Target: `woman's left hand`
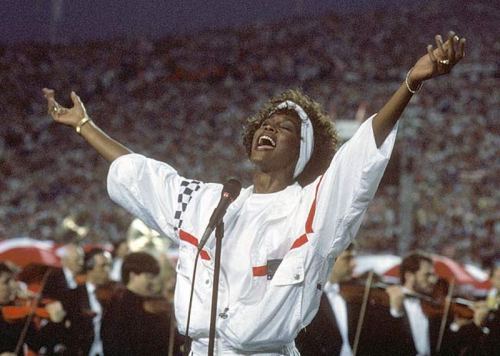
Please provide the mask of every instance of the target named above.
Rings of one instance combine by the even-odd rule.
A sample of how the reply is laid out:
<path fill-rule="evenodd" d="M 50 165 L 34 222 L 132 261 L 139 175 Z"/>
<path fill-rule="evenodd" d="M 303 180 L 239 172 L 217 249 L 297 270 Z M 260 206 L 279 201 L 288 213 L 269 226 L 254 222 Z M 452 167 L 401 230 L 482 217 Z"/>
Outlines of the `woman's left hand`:
<path fill-rule="evenodd" d="M 435 48 L 431 45 L 427 45 L 427 54 L 423 56 L 419 59 L 411 70 L 409 78 L 412 88 L 416 87 L 423 81 L 435 77 L 449 73 L 454 66 L 465 56 L 465 38 L 459 38 L 453 31 L 449 31 L 447 42 L 443 43 L 441 35 L 436 35 L 435 38 L 437 47 Z"/>

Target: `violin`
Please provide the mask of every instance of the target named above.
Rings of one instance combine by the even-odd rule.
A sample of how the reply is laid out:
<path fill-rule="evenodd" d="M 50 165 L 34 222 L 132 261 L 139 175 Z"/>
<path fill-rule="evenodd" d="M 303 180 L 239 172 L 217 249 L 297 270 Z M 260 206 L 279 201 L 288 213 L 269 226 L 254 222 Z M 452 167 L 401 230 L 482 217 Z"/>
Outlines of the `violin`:
<path fill-rule="evenodd" d="M 1 306 L 1 313 L 3 318 L 6 322 L 11 323 L 30 317 L 37 317 L 41 319 L 49 320 L 55 322 L 61 321 L 66 315 L 59 302 L 51 299 L 44 299 L 35 304 L 33 299 L 25 298 L 18 298 L 12 304 Z"/>
<path fill-rule="evenodd" d="M 449 286 L 445 280 L 439 282 L 432 296 L 415 293 L 406 293 L 404 297 L 413 298 L 418 298 L 421 302 L 422 311 L 429 318 L 441 318 L 438 338 L 436 348 L 439 352 L 442 342 L 448 317 L 452 315 L 467 319 L 471 319 L 474 317 L 473 302 L 460 298 L 452 298 L 454 286 L 454 280 Z M 373 284 L 374 272 L 370 271 L 364 284 L 361 283 L 359 278 L 346 283 L 341 284 L 340 291 L 346 300 L 352 303 L 359 303 L 361 307 L 356 330 L 353 346 L 353 355 L 356 355 L 358 345 L 363 325 L 365 314 L 369 305 L 381 305 L 386 308 L 390 308 L 390 298 L 386 289 L 391 285 L 378 281 Z"/>
<path fill-rule="evenodd" d="M 111 281 L 103 285 L 97 287 L 95 293 L 98 300 L 105 308 L 114 300 L 121 300 L 120 294 L 125 292 L 126 288 L 121 284 L 116 282 Z M 169 313 L 172 308 L 171 304 L 168 299 L 162 296 L 151 296 L 149 297 L 144 297 L 144 300 L 142 304 L 142 307 L 145 312 L 152 314 L 160 314 Z"/>
<path fill-rule="evenodd" d="M 449 313 L 454 316 L 463 319 L 473 319 L 474 315 L 474 311 L 473 307 L 475 302 L 462 298 L 452 298 L 449 302 Z M 431 300 L 421 304 L 422 308 L 425 314 L 430 318 L 435 318 L 442 317 L 445 309 L 446 302 L 433 301 Z"/>
<path fill-rule="evenodd" d="M 431 296 L 418 293 L 406 293 L 407 297 L 412 298 L 418 298 L 421 302 L 422 310 L 428 318 L 441 318 L 445 310 L 446 300 L 446 293 L 443 295 L 440 290 L 438 293 Z M 365 281 L 359 278 L 356 278 L 340 284 L 340 292 L 346 301 L 356 304 L 361 304 L 363 301 L 363 295 L 365 288 Z M 375 305 L 390 308 L 390 300 L 385 288 L 392 285 L 378 281 L 370 286 L 367 304 L 375 307 Z M 464 298 L 451 298 L 450 303 L 450 313 L 460 318 L 467 319 L 472 319 L 474 315 L 473 307 L 475 302 Z"/>
<path fill-rule="evenodd" d="M 87 277 L 85 273 L 80 273 L 75 276 L 75 281 L 77 285 L 82 285 L 86 283 L 86 281 Z"/>
<path fill-rule="evenodd" d="M 119 283 L 114 281 L 110 281 L 102 285 L 97 286 L 95 292 L 96 297 L 99 302 L 103 307 L 107 307 L 115 294 L 116 293 L 125 288 Z"/>
<path fill-rule="evenodd" d="M 40 306 L 36 307 L 32 304 L 30 300 L 17 300 L 11 305 L 6 305 L 1 307 L 1 311 L 3 319 L 8 322 L 14 322 L 25 318 L 31 314 L 44 319 L 48 319 L 50 316 L 48 312 L 44 307 Z"/>
<path fill-rule="evenodd" d="M 164 297 L 160 296 L 157 296 L 153 297 L 149 297 L 144 299 L 143 306 L 144 311 L 145 311 L 150 314 L 163 314 L 168 313 L 171 311 L 172 307 L 171 303 Z"/>
<path fill-rule="evenodd" d="M 365 281 L 357 278 L 341 283 L 340 284 L 340 293 L 347 302 L 354 304 L 361 304 L 363 300 L 363 296 L 365 288 Z M 385 287 L 383 287 L 377 283 L 377 284 L 370 287 L 368 300 L 368 304 L 373 305 L 389 306 L 389 296 L 385 291 Z"/>

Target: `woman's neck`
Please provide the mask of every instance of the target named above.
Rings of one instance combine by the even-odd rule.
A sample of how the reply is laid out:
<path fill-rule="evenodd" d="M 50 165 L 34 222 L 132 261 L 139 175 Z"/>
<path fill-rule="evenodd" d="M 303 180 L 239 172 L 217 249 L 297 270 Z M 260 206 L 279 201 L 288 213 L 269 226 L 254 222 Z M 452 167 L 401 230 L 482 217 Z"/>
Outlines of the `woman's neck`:
<path fill-rule="evenodd" d="M 262 172 L 254 172 L 253 178 L 254 192 L 259 194 L 274 193 L 280 191 L 284 189 L 293 183 L 293 178 L 291 177 L 289 172 L 274 172 L 270 174 Z"/>

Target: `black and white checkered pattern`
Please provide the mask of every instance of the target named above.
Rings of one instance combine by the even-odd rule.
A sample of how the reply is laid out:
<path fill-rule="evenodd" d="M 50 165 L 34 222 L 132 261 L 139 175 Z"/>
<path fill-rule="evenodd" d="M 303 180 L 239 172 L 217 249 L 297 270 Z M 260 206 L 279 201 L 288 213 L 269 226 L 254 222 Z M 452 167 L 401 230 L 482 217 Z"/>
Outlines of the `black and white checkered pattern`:
<path fill-rule="evenodd" d="M 175 226 L 174 228 L 176 232 L 181 228 L 183 221 L 183 214 L 186 209 L 188 204 L 192 198 L 194 192 L 199 191 L 201 182 L 194 180 L 185 180 L 181 182 L 181 186 L 180 191 L 178 197 L 178 205 L 174 215 Z"/>

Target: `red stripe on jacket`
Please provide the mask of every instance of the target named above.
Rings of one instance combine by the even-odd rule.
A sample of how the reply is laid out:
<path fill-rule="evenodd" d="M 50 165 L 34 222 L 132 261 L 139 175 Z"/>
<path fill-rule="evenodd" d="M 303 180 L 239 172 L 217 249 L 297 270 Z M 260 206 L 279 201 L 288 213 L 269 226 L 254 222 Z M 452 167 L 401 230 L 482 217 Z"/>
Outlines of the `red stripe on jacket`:
<path fill-rule="evenodd" d="M 199 241 L 196 237 L 192 235 L 181 229 L 179 233 L 179 235 L 180 239 L 196 247 L 198 247 Z M 210 260 L 210 257 L 206 250 L 201 250 L 200 255 L 201 258 L 205 260 Z"/>

